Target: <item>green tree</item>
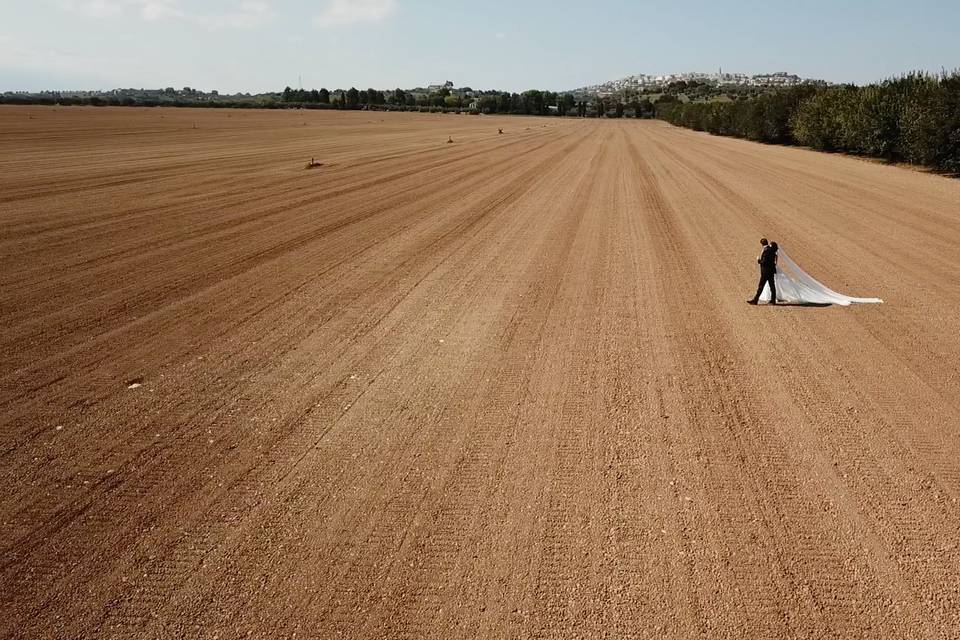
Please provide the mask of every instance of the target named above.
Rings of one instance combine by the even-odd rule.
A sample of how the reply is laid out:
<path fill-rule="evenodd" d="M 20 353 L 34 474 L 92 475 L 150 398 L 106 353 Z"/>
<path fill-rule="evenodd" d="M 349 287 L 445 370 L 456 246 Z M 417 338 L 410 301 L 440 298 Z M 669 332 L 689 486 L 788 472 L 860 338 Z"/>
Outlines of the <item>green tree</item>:
<path fill-rule="evenodd" d="M 381 105 L 385 103 L 385 99 L 382 92 L 372 88 L 368 88 L 364 94 L 361 94 L 362 101 L 369 105 Z"/>
<path fill-rule="evenodd" d="M 529 90 L 521 93 L 521 106 L 523 113 L 530 114 L 543 115 L 545 111 L 544 94 L 538 90 Z"/>
<path fill-rule="evenodd" d="M 835 150 L 841 146 L 843 138 L 842 131 L 838 116 L 840 111 L 840 104 L 844 97 L 843 92 L 849 90 L 841 88 L 831 88 L 818 93 L 803 103 L 794 115 L 792 122 L 793 133 L 798 142 L 812 147 L 819 150 Z"/>
<path fill-rule="evenodd" d="M 355 109 L 359 106 L 360 102 L 360 98 L 359 91 L 355 87 L 351 87 L 346 93 L 345 98 L 345 104 L 346 108 L 351 109 Z"/>
<path fill-rule="evenodd" d="M 557 93 L 549 91 L 543 91 L 544 111 L 545 113 L 549 113 L 549 107 L 557 107 L 559 113 L 561 106 L 559 101 L 559 97 Z"/>
<path fill-rule="evenodd" d="M 653 103 L 646 97 L 639 101 L 639 113 L 638 117 L 652 117 L 655 113 L 655 109 Z"/>
<path fill-rule="evenodd" d="M 482 95 L 479 99 L 479 110 L 483 113 L 496 113 L 499 108 L 499 96 L 495 94 L 491 95 Z"/>

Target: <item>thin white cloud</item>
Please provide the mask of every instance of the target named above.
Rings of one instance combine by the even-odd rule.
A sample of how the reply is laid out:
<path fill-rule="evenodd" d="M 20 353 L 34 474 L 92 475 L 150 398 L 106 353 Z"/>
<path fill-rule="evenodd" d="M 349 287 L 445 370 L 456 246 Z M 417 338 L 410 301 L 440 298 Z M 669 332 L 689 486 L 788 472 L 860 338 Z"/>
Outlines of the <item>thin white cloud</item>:
<path fill-rule="evenodd" d="M 95 70 L 109 68 L 115 71 L 133 71 L 137 62 L 128 57 L 88 56 L 76 51 L 66 51 L 56 48 L 40 47 L 19 40 L 10 36 L 2 36 L 0 40 L 0 69 L 7 69 L 22 72 L 52 73 L 70 75 L 88 79 L 96 76 Z"/>
<path fill-rule="evenodd" d="M 128 9 L 136 11 L 144 20 L 151 21 L 184 17 L 184 12 L 178 8 L 176 0 L 63 0 L 62 7 L 69 11 L 92 17 L 99 17 L 116 16 L 125 13 Z"/>
<path fill-rule="evenodd" d="M 233 9 L 218 13 L 195 13 L 182 8 L 180 0 L 63 0 L 62 7 L 69 11 L 92 17 L 106 17 L 122 15 L 129 11 L 134 12 L 147 22 L 178 21 L 193 23 L 212 30 L 228 28 L 245 29 L 258 27 L 272 20 L 275 16 L 271 2 L 263 0 L 245 0 L 237 4 Z"/>
<path fill-rule="evenodd" d="M 238 29 L 252 29 L 263 25 L 273 20 L 275 14 L 270 3 L 257 0 L 248 0 L 240 3 L 236 9 L 222 14 L 200 15 L 192 17 L 196 22 L 211 29 L 233 28 Z"/>
<path fill-rule="evenodd" d="M 313 21 L 315 25 L 322 28 L 340 25 L 368 22 L 378 22 L 386 19 L 393 15 L 397 7 L 397 0 L 329 0 L 322 12 L 316 16 Z"/>
<path fill-rule="evenodd" d="M 113 0 L 64 0 L 61 4 L 65 10 L 93 17 L 100 17 L 120 14 L 127 3 L 123 1 Z"/>
<path fill-rule="evenodd" d="M 185 18 L 187 14 L 178 7 L 174 2 L 165 0 L 149 0 L 138 2 L 140 14 L 144 20 L 152 22 L 167 20 L 175 20 Z"/>

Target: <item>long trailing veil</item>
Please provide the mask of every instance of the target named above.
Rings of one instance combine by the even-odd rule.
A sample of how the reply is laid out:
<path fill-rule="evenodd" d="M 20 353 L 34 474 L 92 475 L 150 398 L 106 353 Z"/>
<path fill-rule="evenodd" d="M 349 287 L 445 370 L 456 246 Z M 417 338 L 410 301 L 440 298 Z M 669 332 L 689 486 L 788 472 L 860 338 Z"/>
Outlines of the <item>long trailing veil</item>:
<path fill-rule="evenodd" d="M 781 248 L 778 253 L 778 264 L 776 272 L 776 285 L 778 301 L 790 304 L 832 304 L 847 306 L 853 303 L 882 303 L 881 298 L 867 298 L 846 296 L 830 289 L 803 271 Z M 766 302 L 770 301 L 770 285 L 766 285 L 759 300 Z"/>

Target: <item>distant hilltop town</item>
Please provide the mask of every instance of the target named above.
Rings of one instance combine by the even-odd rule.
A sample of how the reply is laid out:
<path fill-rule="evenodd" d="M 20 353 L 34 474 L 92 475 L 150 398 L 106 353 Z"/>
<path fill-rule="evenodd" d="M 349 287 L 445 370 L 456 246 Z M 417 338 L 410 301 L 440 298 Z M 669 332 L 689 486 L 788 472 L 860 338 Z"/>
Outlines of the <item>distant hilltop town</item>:
<path fill-rule="evenodd" d="M 676 83 L 696 83 L 714 86 L 763 87 L 782 87 L 798 85 L 809 82 L 822 83 L 822 81 L 804 79 L 794 74 L 781 72 L 751 75 L 735 73 L 724 73 L 721 68 L 717 73 L 700 73 L 696 72 L 656 75 L 639 74 L 573 90 L 574 94 L 604 96 L 630 91 L 644 92 L 668 87 Z"/>

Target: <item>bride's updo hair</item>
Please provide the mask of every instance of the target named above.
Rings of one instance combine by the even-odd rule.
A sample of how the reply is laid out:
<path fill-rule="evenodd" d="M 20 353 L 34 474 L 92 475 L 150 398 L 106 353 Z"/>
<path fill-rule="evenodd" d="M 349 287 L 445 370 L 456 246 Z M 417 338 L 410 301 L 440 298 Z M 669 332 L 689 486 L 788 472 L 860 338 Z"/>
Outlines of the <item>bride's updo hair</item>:
<path fill-rule="evenodd" d="M 770 246 L 772 247 L 775 252 L 777 252 L 779 249 L 778 243 L 774 241 L 775 242 L 772 242 Z"/>

